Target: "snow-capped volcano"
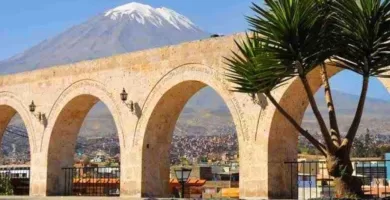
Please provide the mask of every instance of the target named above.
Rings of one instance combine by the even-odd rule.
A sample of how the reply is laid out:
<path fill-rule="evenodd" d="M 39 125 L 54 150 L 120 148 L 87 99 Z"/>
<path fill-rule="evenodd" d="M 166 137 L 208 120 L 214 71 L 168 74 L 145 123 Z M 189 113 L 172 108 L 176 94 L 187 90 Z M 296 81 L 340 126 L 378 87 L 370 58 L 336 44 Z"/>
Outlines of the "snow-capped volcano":
<path fill-rule="evenodd" d="M 0 74 L 13 73 L 58 65 L 71 63 L 83 60 L 99 58 L 134 51 L 176 44 L 187 41 L 202 39 L 210 36 L 199 28 L 188 18 L 168 8 L 154 8 L 148 5 L 133 2 L 106 11 L 79 25 L 77 25 L 50 39 L 46 40 L 18 55 L 0 62 Z"/>
<path fill-rule="evenodd" d="M 182 15 L 170 9 L 164 7 L 160 8 L 154 8 L 148 5 L 141 4 L 134 2 L 128 4 L 117 7 L 106 12 L 105 16 L 115 20 L 125 17 L 129 19 L 135 20 L 143 25 L 147 21 L 151 23 L 156 26 L 163 26 L 167 23 L 169 23 L 178 29 L 184 28 L 191 29 L 198 29 L 189 19 Z"/>

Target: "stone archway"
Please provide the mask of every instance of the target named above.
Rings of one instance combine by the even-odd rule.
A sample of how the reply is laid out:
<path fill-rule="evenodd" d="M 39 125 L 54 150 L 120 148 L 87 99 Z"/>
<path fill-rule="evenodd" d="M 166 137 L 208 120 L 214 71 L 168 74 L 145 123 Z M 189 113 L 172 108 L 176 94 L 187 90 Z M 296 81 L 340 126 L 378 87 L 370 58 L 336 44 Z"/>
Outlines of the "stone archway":
<path fill-rule="evenodd" d="M 120 119 L 120 113 L 114 98 L 112 98 L 111 93 L 106 90 L 103 85 L 95 81 L 85 80 L 73 84 L 65 90 L 56 102 L 48 117 L 49 119 L 49 123 L 43 137 L 43 141 L 41 147 L 47 160 L 46 183 L 46 190 L 48 195 L 61 195 L 64 188 L 64 181 L 60 171 L 62 167 L 73 167 L 73 159 L 77 137 L 82 124 L 86 116 L 90 110 L 97 102 L 101 101 L 105 104 L 112 115 L 116 125 L 120 146 L 120 151 L 123 151 L 124 145 L 124 138 L 122 126 Z"/>
<path fill-rule="evenodd" d="M 179 67 L 165 75 L 163 79 L 156 85 L 143 106 L 142 116 L 137 126 L 136 133 L 141 134 L 141 140 L 135 141 L 140 143 L 139 146 L 142 147 L 141 192 L 142 197 L 169 197 L 169 171 L 170 167 L 169 158 L 169 151 L 176 122 L 184 106 L 193 95 L 205 86 L 210 86 L 222 97 L 230 111 L 236 126 L 239 144 L 245 139 L 241 128 L 240 117 L 237 113 L 234 101 L 234 94 L 228 90 L 228 88 L 221 79 L 222 75 L 208 67 L 201 65 L 192 64 Z"/>
<path fill-rule="evenodd" d="M 0 139 L 1 139 L 10 121 L 15 115 L 17 113 L 19 114 L 27 130 L 28 138 L 30 147 L 30 151 L 31 155 L 34 151 L 35 153 L 36 147 L 34 133 L 34 128 L 31 120 L 31 116 L 32 116 L 27 109 L 28 103 L 25 107 L 20 99 L 10 92 L 0 92 Z"/>
<path fill-rule="evenodd" d="M 36 147 L 34 133 L 34 128 L 32 124 L 31 117 L 32 116 L 26 108 L 28 106 L 23 106 L 22 101 L 14 94 L 10 92 L 0 92 L 0 145 L 3 138 L 4 134 L 12 118 L 18 113 L 22 120 L 27 131 L 28 139 L 28 144 L 30 152 L 30 164 L 34 161 L 33 153 L 36 151 Z M 30 175 L 30 192 L 32 187 L 32 180 Z"/>

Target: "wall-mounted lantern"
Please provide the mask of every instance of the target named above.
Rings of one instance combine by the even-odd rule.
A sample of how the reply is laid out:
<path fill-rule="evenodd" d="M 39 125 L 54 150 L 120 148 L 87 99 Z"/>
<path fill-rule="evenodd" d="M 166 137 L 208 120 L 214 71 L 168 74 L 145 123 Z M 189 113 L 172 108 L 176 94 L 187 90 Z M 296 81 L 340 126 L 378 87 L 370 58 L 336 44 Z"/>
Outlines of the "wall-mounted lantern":
<path fill-rule="evenodd" d="M 124 88 L 123 89 L 121 95 L 120 93 L 121 99 L 121 100 L 125 102 L 126 101 L 127 101 L 128 94 Z"/>
<path fill-rule="evenodd" d="M 125 105 L 127 105 L 130 109 L 131 112 L 134 113 L 134 105 L 133 101 L 131 101 L 128 103 L 126 102 L 128 98 L 128 94 L 124 88 L 123 87 L 122 93 L 120 95 L 121 99 Z"/>
<path fill-rule="evenodd" d="M 36 104 L 35 106 L 34 102 L 33 100 L 29 106 L 31 114 L 32 113 L 34 113 L 36 108 Z"/>
<path fill-rule="evenodd" d="M 39 114 L 34 114 L 35 110 L 36 110 L 36 106 L 34 102 L 33 100 L 29 106 L 29 109 L 32 114 L 40 121 L 38 122 L 42 122 L 43 120 L 43 114 L 40 112 L 37 113 Z"/>

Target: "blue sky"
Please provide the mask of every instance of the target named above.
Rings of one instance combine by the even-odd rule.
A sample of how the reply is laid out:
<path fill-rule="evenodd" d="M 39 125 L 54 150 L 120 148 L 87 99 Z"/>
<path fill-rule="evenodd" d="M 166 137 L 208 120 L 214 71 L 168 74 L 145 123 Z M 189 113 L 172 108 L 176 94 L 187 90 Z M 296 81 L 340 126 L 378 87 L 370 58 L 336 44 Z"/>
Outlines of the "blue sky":
<path fill-rule="evenodd" d="M 131 0 L 29 0 L 5 0 L 0 7 L 0 60 L 10 57 L 45 39 L 52 37 L 57 34 L 92 17 L 109 9 L 131 2 Z M 226 34 L 244 31 L 247 26 L 243 15 L 252 13 L 249 7 L 252 1 L 248 0 L 138 0 L 138 2 L 150 5 L 154 7 L 160 7 L 164 6 L 172 9 L 190 18 L 196 24 L 204 30 L 213 33 L 222 33 Z M 263 0 L 257 0 L 261 4 Z"/>
<path fill-rule="evenodd" d="M 0 8 L 0 61 L 21 52 L 45 39 L 50 38 L 63 31 L 111 8 L 131 2 L 131 0 L 11 0 L 4 0 Z M 245 31 L 248 26 L 243 15 L 251 15 L 252 13 L 249 7 L 252 1 L 262 5 L 263 0 L 156 0 L 138 0 L 138 2 L 148 4 L 154 7 L 160 7 L 164 6 L 172 9 L 186 16 L 205 31 L 212 33 L 228 34 Z M 360 77 L 349 72 L 343 72 L 331 79 L 332 86 L 337 89 L 346 92 L 354 94 L 359 94 L 361 81 Z M 390 96 L 378 80 L 372 79 L 368 96 L 372 97 L 390 100 Z"/>

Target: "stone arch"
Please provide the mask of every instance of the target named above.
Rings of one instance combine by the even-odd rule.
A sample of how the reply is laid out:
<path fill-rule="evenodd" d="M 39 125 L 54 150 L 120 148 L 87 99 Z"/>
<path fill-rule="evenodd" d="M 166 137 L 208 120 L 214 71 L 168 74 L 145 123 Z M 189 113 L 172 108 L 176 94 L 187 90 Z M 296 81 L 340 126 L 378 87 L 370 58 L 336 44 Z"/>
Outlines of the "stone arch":
<path fill-rule="evenodd" d="M 169 72 L 156 84 L 142 107 L 142 115 L 137 125 L 136 131 L 135 131 L 137 139 L 134 144 L 140 146 L 142 154 L 141 168 L 141 192 L 143 197 L 166 197 L 170 194 L 168 193 L 169 173 L 169 150 L 174 128 L 179 115 L 185 105 L 192 96 L 201 89 L 206 86 L 212 87 L 222 98 L 229 109 L 236 127 L 239 146 L 245 139 L 245 135 L 242 129 L 241 121 L 236 106 L 233 93 L 229 91 L 227 83 L 223 80 L 223 75 L 215 70 L 206 66 L 198 64 L 188 64 L 180 66 Z"/>
<path fill-rule="evenodd" d="M 125 144 L 122 123 L 120 118 L 121 114 L 117 106 L 116 100 L 108 90 L 99 82 L 91 80 L 83 80 L 74 83 L 65 90 L 60 96 L 51 110 L 48 116 L 49 122 L 43 137 L 43 141 L 41 147 L 47 160 L 47 194 L 52 195 L 61 194 L 64 187 L 62 187 L 63 183 L 61 173 L 61 167 L 71 167 L 73 164 L 73 158 L 77 137 L 82 124 L 86 116 L 90 110 L 97 102 L 101 101 L 105 104 L 112 115 L 116 125 L 120 146 L 120 151 L 123 151 Z"/>
<path fill-rule="evenodd" d="M 10 92 L 0 92 L 0 141 L 10 121 L 15 115 L 17 113 L 19 114 L 25 126 L 27 131 L 29 144 L 30 148 L 30 154 L 33 154 L 36 150 L 34 126 L 31 120 L 31 115 L 27 108 L 26 108 L 29 104 L 24 105 L 20 99 L 14 94 Z M 31 158 L 29 159 L 32 159 L 32 155 Z"/>

